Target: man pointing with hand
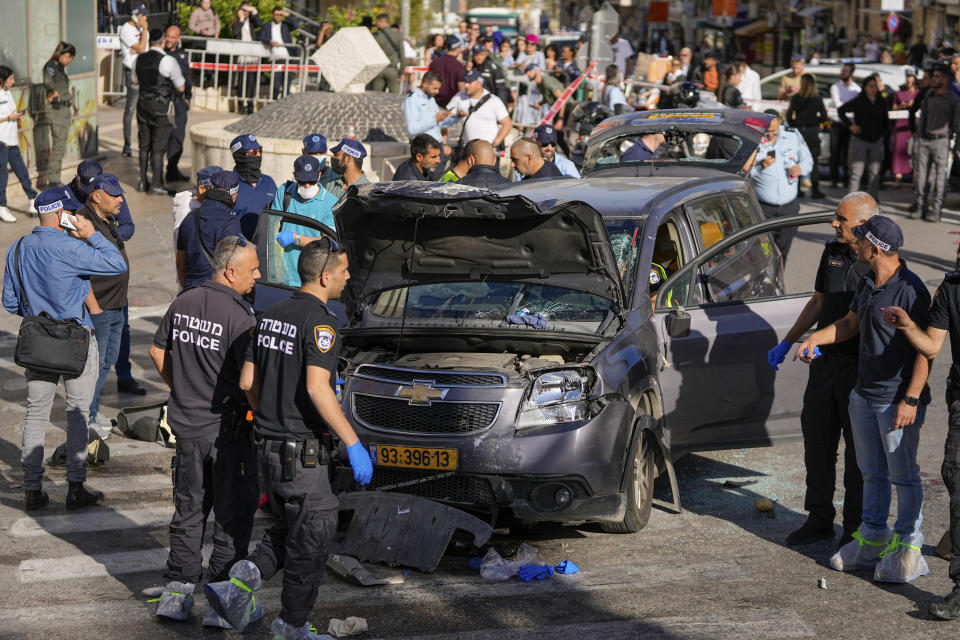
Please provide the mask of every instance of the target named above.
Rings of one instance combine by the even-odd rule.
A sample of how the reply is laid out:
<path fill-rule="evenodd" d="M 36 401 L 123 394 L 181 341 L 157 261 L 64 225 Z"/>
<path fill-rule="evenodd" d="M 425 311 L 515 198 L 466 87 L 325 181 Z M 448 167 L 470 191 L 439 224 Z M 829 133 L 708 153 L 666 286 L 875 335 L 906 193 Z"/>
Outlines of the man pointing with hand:
<path fill-rule="evenodd" d="M 851 427 L 864 488 L 861 524 L 851 540 L 830 558 L 830 566 L 841 571 L 874 570 L 874 579 L 879 582 L 910 582 L 930 572 L 920 552 L 924 539 L 921 531 L 923 493 L 916 459 L 920 428 L 930 396 L 926 382 L 929 372 L 929 360 L 912 346 L 905 336 L 883 319 L 885 307 L 897 306 L 905 309 L 914 322 L 925 328 L 928 322 L 929 295 L 921 279 L 908 269 L 898 252 L 903 243 L 903 233 L 894 221 L 878 214 L 852 230 L 858 259 L 870 267 L 871 273 L 862 280 L 845 317 L 813 333 L 798 349 L 794 357 L 809 363 L 815 360 L 814 348 L 847 340 L 860 333 L 858 380 L 849 400 Z M 892 532 L 887 526 L 892 485 L 896 486 L 898 497 L 897 519 Z"/>

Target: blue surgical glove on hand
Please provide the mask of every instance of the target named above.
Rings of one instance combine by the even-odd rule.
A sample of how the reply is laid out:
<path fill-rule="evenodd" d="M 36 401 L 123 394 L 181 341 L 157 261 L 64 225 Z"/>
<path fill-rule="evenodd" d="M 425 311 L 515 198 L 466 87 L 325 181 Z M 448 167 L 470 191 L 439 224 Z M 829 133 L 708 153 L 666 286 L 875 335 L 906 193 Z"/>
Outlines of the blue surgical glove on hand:
<path fill-rule="evenodd" d="M 277 234 L 276 238 L 278 242 L 282 247 L 286 247 L 293 244 L 295 239 L 295 236 L 294 232 L 288 231 L 283 231 Z"/>
<path fill-rule="evenodd" d="M 786 356 L 789 351 L 791 344 L 784 340 L 780 342 L 777 346 L 768 351 L 767 358 L 768 362 L 775 370 L 779 370 L 778 365 L 784 362 Z"/>
<path fill-rule="evenodd" d="M 369 484 L 372 478 L 373 468 L 371 460 L 367 451 L 359 440 L 347 448 L 350 464 L 353 470 L 355 481 L 361 485 Z"/>

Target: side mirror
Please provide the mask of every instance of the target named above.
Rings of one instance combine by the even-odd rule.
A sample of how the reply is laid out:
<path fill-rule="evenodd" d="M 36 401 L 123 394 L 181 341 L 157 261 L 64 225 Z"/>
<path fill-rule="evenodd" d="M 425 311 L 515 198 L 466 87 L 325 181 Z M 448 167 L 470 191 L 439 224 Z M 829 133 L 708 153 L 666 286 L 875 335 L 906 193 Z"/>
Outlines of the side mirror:
<path fill-rule="evenodd" d="M 680 307 L 672 310 L 665 316 L 665 325 L 668 336 L 672 338 L 679 338 L 686 337 L 690 334 L 691 326 L 691 316 Z"/>

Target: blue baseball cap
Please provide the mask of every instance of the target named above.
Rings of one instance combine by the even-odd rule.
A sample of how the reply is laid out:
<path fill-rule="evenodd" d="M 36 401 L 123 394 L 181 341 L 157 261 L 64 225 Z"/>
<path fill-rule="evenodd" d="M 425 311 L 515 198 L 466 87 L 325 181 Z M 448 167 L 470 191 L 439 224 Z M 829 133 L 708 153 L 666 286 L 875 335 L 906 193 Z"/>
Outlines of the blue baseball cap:
<path fill-rule="evenodd" d="M 49 213 L 53 213 L 63 209 L 70 211 L 77 211 L 83 206 L 74 196 L 71 190 L 67 187 L 60 186 L 46 189 L 37 196 L 34 201 L 34 206 L 39 214 Z"/>
<path fill-rule="evenodd" d="M 466 83 L 473 82 L 482 79 L 482 76 L 480 72 L 476 70 L 471 70 L 465 74 L 464 81 Z"/>
<path fill-rule="evenodd" d="M 895 251 L 902 247 L 904 242 L 902 231 L 895 221 L 882 215 L 874 215 L 863 223 L 850 229 L 857 239 L 866 239 L 879 248 L 886 251 Z"/>
<path fill-rule="evenodd" d="M 472 48 L 472 53 L 475 54 L 483 53 L 487 51 L 483 44 L 475 44 Z"/>
<path fill-rule="evenodd" d="M 294 165 L 294 177 L 298 183 L 314 183 L 319 180 L 320 164 L 319 160 L 313 156 L 307 155 L 303 155 L 296 159 Z"/>
<path fill-rule="evenodd" d="M 84 193 L 89 194 L 93 189 L 93 185 L 96 180 L 103 172 L 100 163 L 94 160 L 85 160 L 78 165 L 77 170 L 77 184 Z"/>
<path fill-rule="evenodd" d="M 319 154 L 327 152 L 327 139 L 321 134 L 314 133 L 312 134 L 308 134 L 303 140 L 303 148 L 310 154 Z"/>
<path fill-rule="evenodd" d="M 541 145 L 550 144 L 556 144 L 558 140 L 556 131 L 553 126 L 547 124 L 543 124 L 536 127 L 533 133 L 533 137 L 536 138 Z"/>
<path fill-rule="evenodd" d="M 93 185 L 93 191 L 102 189 L 111 196 L 121 196 L 124 192 L 117 177 L 112 174 L 101 174 L 96 180 Z"/>
<path fill-rule="evenodd" d="M 132 6 L 130 10 L 132 15 L 148 15 L 148 11 L 146 5 L 142 3 L 137 3 Z"/>
<path fill-rule="evenodd" d="M 352 138 L 344 138 L 336 146 L 330 149 L 331 153 L 336 153 L 342 149 L 346 154 L 359 159 L 366 157 L 367 153 L 363 145 L 358 141 Z"/>
<path fill-rule="evenodd" d="M 222 170 L 212 176 L 211 183 L 212 187 L 225 190 L 231 194 L 237 193 L 239 189 L 240 177 L 238 173 L 234 171 Z"/>
<path fill-rule="evenodd" d="M 201 186 L 208 187 L 212 185 L 211 181 L 213 176 L 223 170 L 222 166 L 212 165 L 200 169 L 197 174 L 197 184 Z"/>
<path fill-rule="evenodd" d="M 250 134 L 242 134 L 231 140 L 230 149 L 231 153 L 235 153 L 241 149 L 245 152 L 253 150 L 261 149 L 261 146 L 256 139 L 254 135 Z"/>

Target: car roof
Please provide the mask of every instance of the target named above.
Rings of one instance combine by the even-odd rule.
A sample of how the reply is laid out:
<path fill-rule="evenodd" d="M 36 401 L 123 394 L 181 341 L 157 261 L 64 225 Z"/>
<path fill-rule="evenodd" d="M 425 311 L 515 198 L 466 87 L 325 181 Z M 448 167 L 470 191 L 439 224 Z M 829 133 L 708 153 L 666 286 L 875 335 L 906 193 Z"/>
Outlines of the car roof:
<path fill-rule="evenodd" d="M 904 81 L 907 68 L 913 68 L 906 65 L 894 65 L 878 63 L 856 63 L 853 77 L 862 78 L 877 72 L 885 77 L 900 82 Z M 807 65 L 803 71 L 813 75 L 838 76 L 844 64 L 819 64 L 817 65 Z M 761 84 L 777 79 L 793 70 L 783 69 L 760 79 Z"/>
<path fill-rule="evenodd" d="M 576 179 L 547 179 L 516 182 L 494 191 L 502 195 L 512 195 L 521 194 L 535 202 L 541 203 L 553 200 L 557 203 L 568 201 L 581 201 L 593 207 L 604 217 L 645 217 L 650 214 L 655 205 L 662 203 L 671 208 L 691 195 L 708 191 L 744 188 L 746 183 L 743 179 L 726 172 L 705 169 L 699 177 L 665 176 L 635 177 L 592 177 Z"/>

